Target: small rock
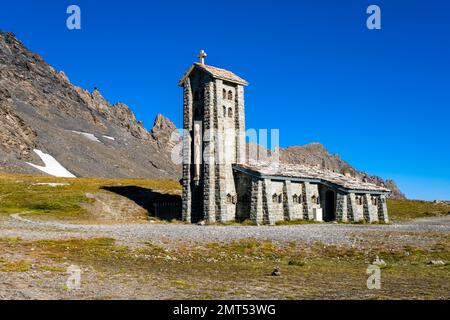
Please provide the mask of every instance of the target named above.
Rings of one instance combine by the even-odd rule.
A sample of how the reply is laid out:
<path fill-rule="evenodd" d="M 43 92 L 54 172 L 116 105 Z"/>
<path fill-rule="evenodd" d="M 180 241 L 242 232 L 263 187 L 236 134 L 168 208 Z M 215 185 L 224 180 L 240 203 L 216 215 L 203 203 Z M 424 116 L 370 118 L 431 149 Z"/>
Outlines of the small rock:
<path fill-rule="evenodd" d="M 274 269 L 271 274 L 271 276 L 281 276 L 281 273 L 279 268 L 277 267 L 275 268 Z"/>
<path fill-rule="evenodd" d="M 445 265 L 445 262 L 441 260 L 432 260 L 428 262 L 428 265 L 442 266 Z"/>

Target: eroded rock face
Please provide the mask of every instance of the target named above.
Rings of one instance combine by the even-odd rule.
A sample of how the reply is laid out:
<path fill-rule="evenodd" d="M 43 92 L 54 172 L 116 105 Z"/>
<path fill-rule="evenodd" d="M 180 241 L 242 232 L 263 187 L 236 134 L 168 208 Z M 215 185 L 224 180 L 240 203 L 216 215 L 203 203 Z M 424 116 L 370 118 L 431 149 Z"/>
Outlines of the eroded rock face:
<path fill-rule="evenodd" d="M 181 168 L 170 160 L 170 145 L 165 145 L 168 140 L 163 138 L 172 134 L 164 130 L 172 130 L 171 125 L 161 125 L 157 117 L 155 132 L 153 135 L 146 130 L 142 122 L 138 121 L 128 106 L 123 103 L 111 104 L 104 98 L 97 88 L 91 92 L 71 84 L 69 79 L 63 71 L 57 71 L 38 55 L 31 52 L 10 33 L 0 32 L 0 171 L 28 173 L 41 173 L 24 162 L 29 160 L 39 165 L 39 158 L 35 156 L 33 149 L 40 149 L 56 158 L 64 167 L 78 176 L 92 176 L 112 178 L 148 178 L 179 179 Z"/>
<path fill-rule="evenodd" d="M 18 159 L 31 160 L 33 159 L 32 155 L 32 151 L 36 146 L 37 136 L 33 129 L 26 124 L 23 119 L 16 114 L 11 106 L 11 100 L 0 100 L 0 147 L 14 154 Z"/>
<path fill-rule="evenodd" d="M 173 146 L 181 141 L 181 137 L 176 127 L 172 121 L 166 117 L 159 113 L 156 118 L 152 129 L 151 130 L 151 136 L 158 144 L 161 148 L 172 149 Z"/>
<path fill-rule="evenodd" d="M 401 192 L 401 191 L 393 180 L 386 180 L 385 183 L 386 187 L 391 190 L 391 193 L 390 198 L 393 199 L 406 199 L 406 198 L 405 194 Z"/>

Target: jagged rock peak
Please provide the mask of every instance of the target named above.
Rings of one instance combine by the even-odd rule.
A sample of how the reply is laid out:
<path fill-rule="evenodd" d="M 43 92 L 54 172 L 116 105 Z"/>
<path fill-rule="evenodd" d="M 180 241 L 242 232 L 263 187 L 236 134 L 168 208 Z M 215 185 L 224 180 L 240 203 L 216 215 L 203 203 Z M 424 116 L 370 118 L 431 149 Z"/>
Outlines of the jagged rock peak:
<path fill-rule="evenodd" d="M 165 130 L 166 129 L 176 129 L 176 127 L 172 121 L 168 118 L 161 114 L 158 114 L 155 119 L 153 126 L 152 131 L 155 129 Z"/>
<path fill-rule="evenodd" d="M 173 122 L 168 118 L 161 114 L 158 114 L 155 119 L 154 124 L 151 130 L 151 135 L 154 140 L 161 146 L 165 146 L 169 148 L 173 147 L 180 139 L 177 128 Z"/>

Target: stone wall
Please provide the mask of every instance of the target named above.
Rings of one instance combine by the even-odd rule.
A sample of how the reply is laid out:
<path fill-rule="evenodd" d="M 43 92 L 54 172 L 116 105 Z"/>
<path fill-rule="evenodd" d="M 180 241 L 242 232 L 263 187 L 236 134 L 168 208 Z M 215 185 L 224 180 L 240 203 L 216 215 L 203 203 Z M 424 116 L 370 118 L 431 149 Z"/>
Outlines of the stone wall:
<path fill-rule="evenodd" d="M 302 182 L 285 179 L 257 178 L 241 172 L 233 171 L 233 165 L 246 163 L 244 88 L 242 85 L 213 78 L 208 74 L 195 70 L 183 82 L 183 128 L 185 129 L 183 149 L 182 216 L 184 221 L 194 222 L 200 220 L 205 220 L 211 223 L 250 219 L 258 224 L 274 224 L 280 221 L 291 221 L 303 219 L 313 220 L 328 203 L 325 198 L 330 195 L 329 190 L 333 190 L 336 221 L 364 221 L 373 222 L 377 221 L 388 222 L 386 195 L 356 194 L 334 190 L 333 187 L 307 181 Z M 193 163 L 200 156 L 202 164 Z"/>
<path fill-rule="evenodd" d="M 245 128 L 244 89 L 242 85 L 211 78 L 208 74 L 194 69 L 184 83 L 183 106 L 183 128 L 188 132 L 183 149 L 183 199 L 182 214 L 183 220 L 188 221 L 203 219 L 211 223 L 232 221 L 236 219 L 236 206 L 238 197 L 232 168 L 232 164 L 241 163 L 245 160 Z M 196 122 L 201 123 L 201 131 L 203 135 L 200 148 L 202 164 L 200 177 L 194 161 L 198 156 L 193 127 Z"/>
<path fill-rule="evenodd" d="M 348 204 L 347 199 L 348 201 L 348 197 L 347 195 L 337 191 L 336 196 L 336 219 L 339 221 L 346 222 L 352 219 L 353 216 L 348 215 Z"/>
<path fill-rule="evenodd" d="M 377 208 L 378 218 L 380 222 L 387 223 L 389 222 L 387 206 L 386 199 L 386 195 L 379 195 L 378 198 Z"/>
<path fill-rule="evenodd" d="M 323 210 L 326 202 L 321 198 L 327 195 L 326 191 L 330 190 L 334 192 L 334 204 L 336 221 L 347 222 L 358 222 L 362 221 L 371 222 L 378 222 L 376 221 L 388 222 L 386 202 L 385 196 L 381 195 L 345 193 L 328 187 L 308 182 L 295 182 L 287 180 L 281 181 L 251 177 L 244 178 L 246 174 L 238 172 L 235 176 L 238 193 L 244 192 L 250 195 L 247 198 L 238 198 L 242 201 L 250 200 L 250 203 L 246 204 L 238 203 L 238 208 L 248 208 L 249 214 L 245 214 L 246 209 L 242 209 L 238 215 L 240 220 L 245 217 L 258 224 L 275 224 L 280 221 L 292 221 L 304 219 L 310 220 L 314 220 L 314 210 Z"/>

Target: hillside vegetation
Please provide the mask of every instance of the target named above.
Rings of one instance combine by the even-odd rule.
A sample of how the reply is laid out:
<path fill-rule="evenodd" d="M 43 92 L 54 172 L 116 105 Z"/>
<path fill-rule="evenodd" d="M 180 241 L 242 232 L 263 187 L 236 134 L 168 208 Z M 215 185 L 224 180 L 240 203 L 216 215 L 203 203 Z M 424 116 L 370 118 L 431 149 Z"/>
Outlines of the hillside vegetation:
<path fill-rule="evenodd" d="M 8 174 L 0 174 L 0 217 L 16 213 L 23 213 L 39 218 L 74 220 L 93 220 L 87 208 L 96 201 L 112 203 L 118 199 L 128 200 L 122 195 L 107 190 L 110 186 L 119 189 L 134 188 L 138 193 L 142 190 L 159 194 L 180 194 L 181 188 L 178 182 L 166 180 L 78 178 L 76 179 L 26 175 Z M 412 200 L 398 200 L 388 199 L 388 208 L 391 221 L 402 221 L 411 219 L 450 215 L 450 204 L 437 204 L 432 202 Z M 143 218 L 149 214 L 143 207 L 140 213 Z M 121 207 L 131 206 L 131 203 L 122 203 Z M 97 207 L 97 211 L 102 210 L 101 206 Z"/>
<path fill-rule="evenodd" d="M 411 200 L 397 200 L 389 199 L 387 203 L 388 207 L 389 216 L 392 221 L 398 221 L 421 218 L 450 215 L 450 204 L 440 204 L 427 201 Z"/>
<path fill-rule="evenodd" d="M 174 181 L 152 180 L 136 180 L 126 179 L 122 180 L 87 178 L 80 178 L 74 179 L 24 175 L 0 174 L 0 216 L 21 213 L 40 218 L 51 218 L 75 220 L 92 220 L 88 209 L 90 204 L 94 203 L 98 195 L 109 196 L 105 199 L 101 198 L 107 206 L 117 198 L 130 201 L 124 197 L 107 190 L 108 187 L 124 188 L 133 188 L 159 194 L 178 194 L 180 190 L 179 183 Z M 148 212 L 141 212 L 144 219 Z M 124 204 L 131 207 L 130 203 Z"/>

